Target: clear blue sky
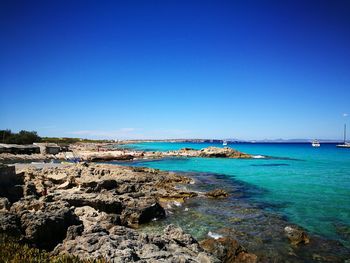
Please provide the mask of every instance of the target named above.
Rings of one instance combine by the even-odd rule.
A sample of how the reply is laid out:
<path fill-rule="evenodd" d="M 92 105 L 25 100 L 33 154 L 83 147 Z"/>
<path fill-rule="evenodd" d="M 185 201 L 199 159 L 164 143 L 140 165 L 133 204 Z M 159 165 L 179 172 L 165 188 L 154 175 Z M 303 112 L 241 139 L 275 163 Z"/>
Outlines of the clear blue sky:
<path fill-rule="evenodd" d="M 265 1 L 198 1 L 84 1 L 34 1 L 1 0 L 0 8 L 0 129 L 35 130 L 42 136 L 105 138 L 229 138 L 252 139 L 277 138 L 342 138 L 342 126 L 350 117 L 344 117 L 343 113 L 350 113 L 350 1 L 319 0 Z"/>

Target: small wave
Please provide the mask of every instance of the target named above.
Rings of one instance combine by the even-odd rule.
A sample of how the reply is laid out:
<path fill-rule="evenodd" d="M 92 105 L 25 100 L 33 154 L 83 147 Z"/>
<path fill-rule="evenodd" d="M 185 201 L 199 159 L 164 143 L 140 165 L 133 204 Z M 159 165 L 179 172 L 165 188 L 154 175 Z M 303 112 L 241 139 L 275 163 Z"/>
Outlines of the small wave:
<path fill-rule="evenodd" d="M 223 236 L 219 234 L 211 232 L 210 230 L 207 235 L 212 238 L 217 239 L 224 237 Z"/>
<path fill-rule="evenodd" d="M 253 155 L 252 158 L 256 159 L 260 159 L 267 158 L 265 156 L 261 155 Z"/>
<path fill-rule="evenodd" d="M 285 164 L 283 163 L 277 164 L 273 163 L 271 164 L 253 164 L 250 166 L 263 167 L 269 167 L 284 166 L 289 166 L 289 164 Z"/>

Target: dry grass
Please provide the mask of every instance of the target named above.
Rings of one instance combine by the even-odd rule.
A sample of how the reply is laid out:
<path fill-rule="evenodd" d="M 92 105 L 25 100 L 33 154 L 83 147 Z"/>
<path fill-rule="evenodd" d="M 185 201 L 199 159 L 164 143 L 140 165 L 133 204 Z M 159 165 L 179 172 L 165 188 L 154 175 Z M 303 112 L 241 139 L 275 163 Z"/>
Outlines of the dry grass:
<path fill-rule="evenodd" d="M 49 253 L 43 250 L 31 247 L 26 244 L 20 244 L 17 240 L 1 235 L 0 238 L 0 263 L 24 263 L 22 262 L 31 263 L 106 263 L 109 261 L 105 259 L 98 259 L 82 260 L 77 257 L 68 255 L 53 256 Z"/>

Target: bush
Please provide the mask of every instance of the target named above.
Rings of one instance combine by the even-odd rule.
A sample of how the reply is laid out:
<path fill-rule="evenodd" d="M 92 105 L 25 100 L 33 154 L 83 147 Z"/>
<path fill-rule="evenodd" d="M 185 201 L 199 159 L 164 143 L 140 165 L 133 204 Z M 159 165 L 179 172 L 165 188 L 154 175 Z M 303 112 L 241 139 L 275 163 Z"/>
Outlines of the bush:
<path fill-rule="evenodd" d="M 35 131 L 28 131 L 22 130 L 18 133 L 12 133 L 11 130 L 0 130 L 0 140 L 2 143 L 13 144 L 31 144 L 35 142 L 39 142 L 41 141 L 41 137 L 39 137 Z"/>

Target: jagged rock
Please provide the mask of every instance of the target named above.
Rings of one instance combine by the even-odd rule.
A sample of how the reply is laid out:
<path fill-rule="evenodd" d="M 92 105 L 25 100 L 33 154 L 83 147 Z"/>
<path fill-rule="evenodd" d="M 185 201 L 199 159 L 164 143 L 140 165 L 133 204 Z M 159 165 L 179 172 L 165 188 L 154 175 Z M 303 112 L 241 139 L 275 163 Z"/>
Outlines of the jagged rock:
<path fill-rule="evenodd" d="M 20 227 L 20 221 L 19 217 L 15 214 L 7 211 L 0 211 L 0 234 L 4 233 L 11 236 L 18 236 L 18 238 L 21 234 Z"/>
<path fill-rule="evenodd" d="M 173 226 L 167 227 L 163 235 L 149 235 L 141 234 L 127 227 L 137 227 L 152 220 L 165 217 L 165 211 L 160 204 L 160 199 L 177 200 L 182 200 L 198 194 L 176 188 L 177 183 L 192 183 L 191 179 L 172 173 L 163 172 L 155 169 L 142 168 L 138 169 L 109 165 L 93 164 L 85 165 L 77 164 L 60 167 L 39 169 L 33 168 L 24 169 L 22 176 L 24 180 L 23 184 L 19 186 L 25 189 L 25 196 L 11 205 L 10 210 L 6 216 L 0 216 L 0 222 L 6 219 L 2 225 L 5 232 L 17 230 L 23 241 L 40 248 L 51 250 L 57 245 L 54 253 L 65 253 L 74 255 L 84 258 L 92 258 L 105 257 L 114 262 L 154 262 L 158 261 L 169 262 L 219 262 L 201 248 L 196 240 L 179 229 Z"/>
<path fill-rule="evenodd" d="M 39 195 L 36 188 L 35 184 L 33 182 L 29 182 L 27 183 L 26 183 L 23 189 L 23 193 L 25 197 L 28 196 L 32 195 L 36 196 L 40 196 Z"/>
<path fill-rule="evenodd" d="M 170 240 L 174 240 L 177 242 L 187 246 L 198 242 L 189 234 L 186 234 L 182 229 L 172 224 L 166 227 L 163 232 L 164 232 L 164 235 L 163 236 Z"/>
<path fill-rule="evenodd" d="M 220 259 L 224 263 L 253 263 L 257 262 L 257 256 L 253 254 L 247 253 L 246 249 L 245 249 L 235 240 L 231 238 L 226 237 L 216 239 L 210 238 L 204 240 L 200 242 L 200 245 L 208 252 L 214 255 Z"/>
<path fill-rule="evenodd" d="M 95 189 L 96 193 L 97 192 L 103 189 L 108 190 L 112 190 L 117 188 L 118 186 L 118 184 L 116 180 L 110 179 L 105 179 L 107 180 L 103 180 L 99 182 L 98 183 Z"/>
<path fill-rule="evenodd" d="M 46 177 L 50 180 L 55 183 L 59 183 L 57 184 L 63 183 L 68 179 L 68 175 L 65 173 L 50 173 L 49 175 L 48 173 Z"/>
<path fill-rule="evenodd" d="M 69 207 L 68 203 L 62 202 L 53 202 L 43 208 L 43 209 L 35 211 L 31 211 L 27 210 L 22 213 L 20 217 L 21 227 L 24 233 L 24 237 L 26 241 L 40 248 L 51 250 L 60 242 L 65 238 L 68 227 L 75 224 L 79 224 L 79 220 Z"/>
<path fill-rule="evenodd" d="M 196 149 L 192 148 L 187 147 L 180 149 L 180 151 L 193 151 Z"/>
<path fill-rule="evenodd" d="M 134 230 L 120 226 L 116 226 L 107 231 L 89 231 L 85 232 L 80 236 L 76 236 L 74 240 L 68 238 L 55 248 L 54 254 L 68 254 L 77 256 L 84 259 L 89 258 L 99 258 L 97 257 L 107 258 L 111 262 L 159 262 L 180 262 L 215 263 L 220 261 L 203 251 L 195 240 L 180 229 L 173 226 L 167 227 L 163 235 L 153 235 L 141 234 Z"/>
<path fill-rule="evenodd" d="M 299 229 L 295 228 L 291 226 L 288 226 L 284 228 L 285 233 L 289 240 L 292 245 L 297 245 L 301 243 L 307 244 L 310 242 L 309 238 L 305 232 Z"/>
<path fill-rule="evenodd" d="M 78 193 L 68 194 L 60 196 L 55 197 L 56 200 L 62 200 L 68 202 L 71 206 L 80 207 L 85 206 L 89 206 L 101 211 L 108 213 L 121 214 L 123 207 L 121 202 L 115 195 L 108 193 L 99 193 L 101 194 L 93 193 Z"/>
<path fill-rule="evenodd" d="M 84 230 L 84 226 L 82 225 L 71 225 L 73 226 L 69 226 L 67 230 L 66 236 L 66 240 L 74 240 L 74 239 L 82 234 Z"/>
<path fill-rule="evenodd" d="M 103 161 L 123 160 L 130 160 L 134 159 L 134 156 L 132 155 L 127 154 L 123 155 L 115 155 L 108 153 L 106 154 L 101 154 L 97 156 L 91 156 L 87 159 L 90 161 L 96 162 Z"/>
<path fill-rule="evenodd" d="M 243 153 L 228 147 L 221 148 L 219 147 L 209 147 L 201 150 L 201 151 L 199 154 L 200 157 L 214 157 L 233 158 L 251 158 L 251 156 L 247 154 Z"/>
<path fill-rule="evenodd" d="M 10 211 L 19 215 L 20 215 L 23 213 L 30 211 L 37 211 L 42 210 L 45 208 L 46 204 L 44 201 L 37 199 L 33 196 L 32 195 L 21 199 L 21 200 L 14 203 L 12 205 L 10 209 Z"/>
<path fill-rule="evenodd" d="M 122 194 L 131 193 L 138 191 L 141 187 L 141 185 L 129 183 L 126 183 L 119 185 L 116 190 L 118 194 Z"/>
<path fill-rule="evenodd" d="M 166 214 L 164 208 L 158 203 L 151 200 L 145 199 L 143 200 L 138 200 L 138 202 L 132 201 L 135 204 L 129 204 L 123 211 L 121 215 L 121 220 L 122 224 L 128 226 L 133 227 L 137 227 L 141 224 L 149 222 L 154 219 L 164 218 Z"/>
<path fill-rule="evenodd" d="M 229 195 L 225 190 L 219 189 L 215 189 L 215 190 L 205 193 L 205 194 L 207 197 L 218 198 L 225 198 L 229 196 Z"/>
<path fill-rule="evenodd" d="M 0 211 L 5 211 L 9 210 L 11 205 L 9 201 L 6 197 L 0 197 Z"/>
<path fill-rule="evenodd" d="M 118 215 L 114 214 L 108 214 L 104 212 L 98 211 L 97 210 L 93 208 L 88 206 L 83 206 L 85 207 L 80 207 L 76 208 L 74 212 L 78 216 L 80 221 L 82 222 L 84 227 L 84 231 L 90 231 L 96 224 L 100 225 L 103 229 L 109 230 L 111 228 L 116 225 L 120 225 L 121 223 L 120 218 Z"/>

